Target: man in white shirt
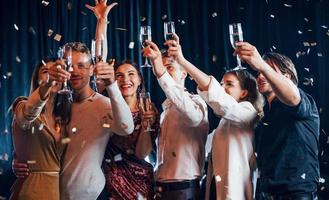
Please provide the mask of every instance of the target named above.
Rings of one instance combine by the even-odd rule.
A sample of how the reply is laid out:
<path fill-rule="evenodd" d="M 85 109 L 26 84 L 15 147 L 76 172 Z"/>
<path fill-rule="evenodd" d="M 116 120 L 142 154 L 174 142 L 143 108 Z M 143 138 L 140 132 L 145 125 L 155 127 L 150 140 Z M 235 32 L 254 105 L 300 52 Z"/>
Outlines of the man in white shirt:
<path fill-rule="evenodd" d="M 173 57 L 168 57 L 165 53 L 162 57 L 160 51 L 154 43 L 147 41 L 148 47 L 143 49 L 143 55 L 150 58 L 153 68 L 154 73 L 158 80 L 160 86 L 166 95 L 167 98 L 162 105 L 164 110 L 161 116 L 160 123 L 161 129 L 160 136 L 158 140 L 158 149 L 156 175 L 156 192 L 157 199 L 174 199 L 178 200 L 193 199 L 199 199 L 200 193 L 200 179 L 202 175 L 205 154 L 204 151 L 209 127 L 207 115 L 207 108 L 206 104 L 199 95 L 194 95 L 187 92 L 184 86 L 187 73 L 177 62 Z"/>

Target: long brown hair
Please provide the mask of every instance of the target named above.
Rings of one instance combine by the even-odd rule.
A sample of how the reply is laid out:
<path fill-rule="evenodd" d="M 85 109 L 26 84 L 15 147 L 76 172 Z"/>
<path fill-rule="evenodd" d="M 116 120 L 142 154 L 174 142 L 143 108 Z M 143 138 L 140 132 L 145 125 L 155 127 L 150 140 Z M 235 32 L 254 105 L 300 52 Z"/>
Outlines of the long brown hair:
<path fill-rule="evenodd" d="M 241 89 L 246 90 L 248 91 L 248 95 L 242 100 L 247 101 L 248 101 L 253 105 L 257 112 L 260 117 L 264 116 L 263 115 L 263 111 L 264 99 L 258 89 L 256 80 L 254 76 L 246 70 L 234 70 L 236 71 L 230 71 L 225 73 L 228 74 L 232 74 L 236 76 L 238 78 Z"/>

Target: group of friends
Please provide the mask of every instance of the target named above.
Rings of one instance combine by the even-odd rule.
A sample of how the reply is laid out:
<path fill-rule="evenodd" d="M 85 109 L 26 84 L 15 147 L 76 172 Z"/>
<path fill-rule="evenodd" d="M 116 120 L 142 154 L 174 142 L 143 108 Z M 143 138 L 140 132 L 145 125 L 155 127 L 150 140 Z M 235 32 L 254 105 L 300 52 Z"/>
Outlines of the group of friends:
<path fill-rule="evenodd" d="M 220 81 L 198 69 L 184 57 L 178 35 L 174 34 L 172 39 L 166 41 L 167 49 L 163 54 L 154 42 L 148 40 L 142 54 L 151 61 L 153 72 L 167 99 L 162 104 L 163 110 L 161 114 L 155 109 L 141 111 L 139 102 L 140 94 L 144 90 L 143 79 L 136 63 L 126 60 L 119 62 L 106 62 L 107 47 L 106 34 L 108 13 L 117 3 L 107 4 L 106 0 L 96 0 L 94 6 L 86 5 L 97 17 L 96 40 L 103 37 L 105 56 L 94 64 L 89 49 L 85 44 L 78 42 L 66 43 L 63 48 L 72 50 L 72 70 L 67 71 L 63 69 L 66 64 L 63 60 L 48 59 L 36 66 L 32 76 L 30 96 L 16 98 L 12 107 L 14 115 L 12 129 L 14 148 L 14 159 L 13 166 L 17 179 L 12 188 L 11 199 L 33 200 L 40 199 L 60 200 L 133 199 L 195 200 L 199 199 L 236 200 L 252 199 L 267 200 L 301 200 L 316 199 L 319 176 L 318 150 L 319 130 L 319 115 L 313 98 L 298 87 L 298 78 L 294 64 L 288 57 L 278 53 L 265 53 L 262 57 L 256 48 L 247 42 L 238 42 L 234 54 L 238 56 L 259 74 L 255 77 L 246 70 L 227 71 Z M 209 135 L 208 109 L 208 105 L 220 119 L 218 126 L 213 133 Z M 200 187 L 206 157 L 205 146 L 208 138 L 211 144 L 211 149 L 209 154 L 205 190 Z M 185 80 L 188 74 L 197 84 L 197 94 L 190 94 L 185 87 Z M 102 82 L 97 85 L 97 93 L 90 85 L 90 80 L 94 75 Z M 73 94 L 58 93 L 67 80 Z M 155 152 L 156 156 L 155 167 L 144 159 Z"/>

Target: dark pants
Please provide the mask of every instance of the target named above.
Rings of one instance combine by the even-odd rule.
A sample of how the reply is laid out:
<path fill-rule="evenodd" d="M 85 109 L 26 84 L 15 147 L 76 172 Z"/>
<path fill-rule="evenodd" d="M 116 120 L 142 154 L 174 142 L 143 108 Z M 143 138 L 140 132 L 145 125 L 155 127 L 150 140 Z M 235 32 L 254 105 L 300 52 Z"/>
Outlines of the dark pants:
<path fill-rule="evenodd" d="M 318 199 L 317 196 L 316 192 L 301 193 L 297 194 L 273 194 L 263 193 L 263 192 L 256 195 L 256 200 L 316 200 Z"/>
<path fill-rule="evenodd" d="M 199 200 L 200 198 L 200 184 L 199 179 L 195 179 L 190 181 L 190 180 L 178 182 L 172 182 L 168 183 L 160 182 L 156 182 L 155 192 L 156 200 Z"/>

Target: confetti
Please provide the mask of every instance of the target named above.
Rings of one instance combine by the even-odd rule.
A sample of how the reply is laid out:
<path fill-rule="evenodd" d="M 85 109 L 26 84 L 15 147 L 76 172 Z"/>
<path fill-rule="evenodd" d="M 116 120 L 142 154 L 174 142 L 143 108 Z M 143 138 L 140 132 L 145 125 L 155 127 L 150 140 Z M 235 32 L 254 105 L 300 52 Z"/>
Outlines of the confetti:
<path fill-rule="evenodd" d="M 303 84 L 307 86 L 309 85 L 313 86 L 314 81 L 313 78 L 304 78 Z"/>
<path fill-rule="evenodd" d="M 310 52 L 310 48 L 308 48 L 307 52 L 307 56 Z"/>
<path fill-rule="evenodd" d="M 246 9 L 243 7 L 238 8 L 241 10 L 242 10 Z"/>
<path fill-rule="evenodd" d="M 143 22 L 146 20 L 146 17 L 141 16 L 140 20 Z"/>
<path fill-rule="evenodd" d="M 21 63 L 21 60 L 19 56 L 15 56 L 17 57 L 15 59 L 17 63 Z"/>
<path fill-rule="evenodd" d="M 329 30 L 326 34 L 329 36 Z"/>
<path fill-rule="evenodd" d="M 72 10 L 72 2 L 69 1 L 67 4 L 67 8 L 68 10 Z"/>
<path fill-rule="evenodd" d="M 321 156 L 323 156 L 324 152 L 323 150 L 321 153 Z"/>
<path fill-rule="evenodd" d="M 122 31 L 127 31 L 127 29 L 123 28 L 115 28 L 115 30 Z"/>
<path fill-rule="evenodd" d="M 83 11 L 82 11 L 81 10 L 81 14 L 85 15 L 86 17 L 87 13 Z"/>
<path fill-rule="evenodd" d="M 71 129 L 72 133 L 76 133 L 77 129 L 77 128 L 74 127 Z"/>
<path fill-rule="evenodd" d="M 49 38 L 53 33 L 53 30 L 51 29 L 49 29 L 47 34 Z"/>
<path fill-rule="evenodd" d="M 309 47 L 310 45 L 310 43 L 308 42 L 303 42 L 304 47 Z"/>
<path fill-rule="evenodd" d="M 299 30 L 298 29 L 298 34 L 302 34 L 303 32 Z"/>
<path fill-rule="evenodd" d="M 217 61 L 217 57 L 218 56 L 214 55 L 212 57 L 212 62 L 216 62 Z"/>
<path fill-rule="evenodd" d="M 66 144 L 70 143 L 71 139 L 67 137 L 65 139 L 64 137 L 61 141 L 62 144 Z"/>
<path fill-rule="evenodd" d="M 181 25 L 184 25 L 186 23 L 184 22 L 186 21 L 182 20 L 180 21 L 179 21 Z"/>
<path fill-rule="evenodd" d="M 305 70 L 309 72 L 309 68 L 304 68 Z"/>
<path fill-rule="evenodd" d="M 54 37 L 54 41 L 55 40 L 59 42 L 60 41 L 62 36 L 60 34 L 56 34 Z"/>
<path fill-rule="evenodd" d="M 312 32 L 312 29 L 309 29 L 306 31 L 311 32 Z"/>
<path fill-rule="evenodd" d="M 88 27 L 83 27 L 82 29 L 83 31 L 88 29 L 86 28 Z"/>
<path fill-rule="evenodd" d="M 118 154 L 114 156 L 114 161 L 117 162 L 122 160 L 122 155 L 120 154 Z"/>
<path fill-rule="evenodd" d="M 311 46 L 316 46 L 318 44 L 315 42 L 310 43 Z"/>
<path fill-rule="evenodd" d="M 4 171 L 1 167 L 0 170 L 0 175 L 2 175 Z"/>
<path fill-rule="evenodd" d="M 142 194 L 138 192 L 137 195 L 137 200 L 146 200 L 146 199 Z"/>
<path fill-rule="evenodd" d="M 29 28 L 29 32 L 33 34 L 34 35 L 36 35 L 36 33 L 35 29 L 31 26 Z"/>
<path fill-rule="evenodd" d="M 17 25 L 15 23 L 14 26 L 15 30 L 17 30 L 18 32 L 19 29 Z"/>
<path fill-rule="evenodd" d="M 321 183 L 325 183 L 325 179 L 323 178 L 319 178 L 319 182 Z"/>
<path fill-rule="evenodd" d="M 274 45 L 272 46 L 275 51 L 276 49 L 276 47 Z"/>
<path fill-rule="evenodd" d="M 4 155 L 0 155 L 0 160 L 7 161 L 8 161 L 9 157 L 7 153 L 2 154 Z"/>
<path fill-rule="evenodd" d="M 111 159 L 105 159 L 106 164 L 107 163 L 110 163 L 111 161 Z"/>
<path fill-rule="evenodd" d="M 129 49 L 133 49 L 134 47 L 134 42 L 130 42 L 129 45 Z"/>
<path fill-rule="evenodd" d="M 270 124 L 263 122 L 263 125 L 268 126 Z"/>
<path fill-rule="evenodd" d="M 48 6 L 50 2 L 43 0 L 41 3 L 43 4 L 41 5 Z"/>
<path fill-rule="evenodd" d="M 327 137 L 327 139 L 326 143 L 329 144 L 329 137 Z"/>
<path fill-rule="evenodd" d="M 27 160 L 27 164 L 36 164 L 36 161 L 34 160 Z"/>
<path fill-rule="evenodd" d="M 275 18 L 275 17 L 272 13 L 270 16 L 271 18 Z"/>
<path fill-rule="evenodd" d="M 319 113 L 322 113 L 323 111 L 323 109 L 321 107 L 319 110 Z"/>
<path fill-rule="evenodd" d="M 329 28 L 325 25 L 320 26 L 325 29 Z"/>
<path fill-rule="evenodd" d="M 32 134 L 34 134 L 35 130 L 34 126 L 32 126 L 31 131 Z"/>
<path fill-rule="evenodd" d="M 321 53 L 317 53 L 318 58 L 319 57 L 322 57 L 324 55 Z"/>
<path fill-rule="evenodd" d="M 217 182 L 221 182 L 222 178 L 221 180 L 221 177 L 218 175 L 215 176 L 215 181 Z"/>
<path fill-rule="evenodd" d="M 323 185 L 320 189 L 321 191 L 325 190 L 325 187 Z"/>
<path fill-rule="evenodd" d="M 104 128 L 110 128 L 111 127 L 110 124 L 105 123 L 101 126 Z"/>
<path fill-rule="evenodd" d="M 167 15 L 166 14 L 161 17 L 162 20 L 166 20 L 167 19 Z"/>
<path fill-rule="evenodd" d="M 304 19 L 307 23 L 309 20 L 309 19 L 305 17 Z"/>
<path fill-rule="evenodd" d="M 4 77 L 2 78 L 7 79 L 7 76 L 5 75 L 2 76 Z"/>
<path fill-rule="evenodd" d="M 12 72 L 8 72 L 6 73 L 7 77 L 11 77 L 12 76 Z"/>
<path fill-rule="evenodd" d="M 302 179 L 305 179 L 306 178 L 306 174 L 304 172 L 301 176 Z"/>
<path fill-rule="evenodd" d="M 213 14 L 211 15 L 213 18 L 217 17 L 217 12 L 213 12 L 215 13 L 211 13 Z"/>
<path fill-rule="evenodd" d="M 46 64 L 44 60 L 41 60 L 41 61 L 44 67 L 45 65 L 46 67 Z"/>
<path fill-rule="evenodd" d="M 290 7 L 288 8 L 293 7 L 292 5 L 288 4 L 284 4 L 285 7 Z"/>

